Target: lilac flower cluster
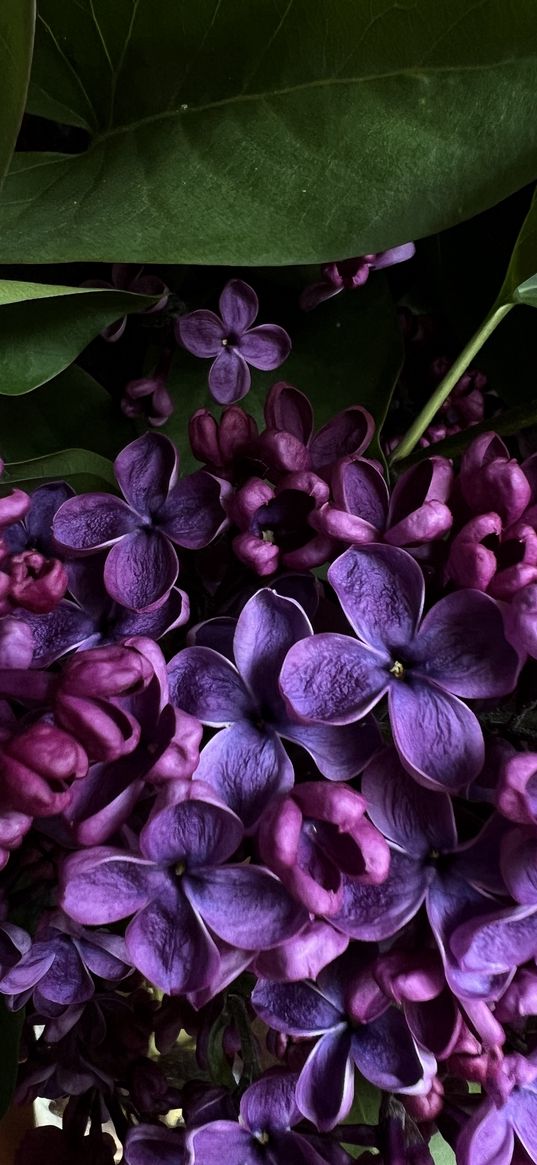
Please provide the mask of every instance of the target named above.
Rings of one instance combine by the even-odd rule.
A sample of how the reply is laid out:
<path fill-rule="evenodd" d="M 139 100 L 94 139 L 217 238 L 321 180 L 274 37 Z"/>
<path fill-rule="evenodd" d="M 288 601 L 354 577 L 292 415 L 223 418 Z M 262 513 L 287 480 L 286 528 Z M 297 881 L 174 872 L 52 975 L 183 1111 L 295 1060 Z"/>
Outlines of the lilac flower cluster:
<path fill-rule="evenodd" d="M 111 1121 L 130 1165 L 349 1165 L 358 1146 L 367 1162 L 431 1164 L 430 1139 L 437 1129 L 454 1148 L 458 1165 L 504 1165 L 537 1159 L 537 754 L 532 748 L 532 691 L 537 655 L 537 454 L 520 463 L 494 432 L 476 436 L 458 464 L 426 454 L 391 483 L 377 457 L 368 456 L 375 425 L 364 407 L 352 405 L 316 431 L 311 403 L 298 389 L 280 380 L 267 394 L 264 430 L 236 403 L 225 408 L 219 422 L 205 409 L 190 418 L 190 441 L 203 468 L 180 479 L 177 449 L 165 435 L 148 431 L 120 452 L 114 465 L 119 492 L 76 494 L 62 482 L 10 493 L 0 501 L 0 863 L 0 990 L 10 1011 L 27 1008 L 17 1098 L 68 1098 L 63 1130 L 37 1130 L 20 1149 L 18 1165 L 31 1165 L 49 1150 L 59 1162 L 111 1163 L 115 1146 L 104 1126 Z M 213 360 L 210 383 L 217 400 L 234 401 L 248 389 L 248 366 L 273 368 L 285 350 L 280 328 L 254 325 L 258 300 L 234 280 L 221 295 L 221 318 L 204 311 L 179 319 L 182 344 Z M 378 1102 L 367 1123 L 354 1117 L 373 1090 Z M 312 570 L 329 563 L 324 583 Z"/>

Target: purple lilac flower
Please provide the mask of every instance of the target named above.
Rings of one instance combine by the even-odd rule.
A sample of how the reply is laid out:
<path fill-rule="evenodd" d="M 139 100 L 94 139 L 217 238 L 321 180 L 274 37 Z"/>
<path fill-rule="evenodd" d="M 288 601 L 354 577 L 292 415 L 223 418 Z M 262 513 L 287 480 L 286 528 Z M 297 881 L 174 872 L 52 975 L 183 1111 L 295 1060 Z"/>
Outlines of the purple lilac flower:
<path fill-rule="evenodd" d="M 329 479 L 333 465 L 342 457 L 349 455 L 359 456 L 370 445 L 375 427 L 373 416 L 362 406 L 352 406 L 338 413 L 318 431 L 314 433 L 314 416 L 310 401 L 301 391 L 283 381 L 273 385 L 267 397 L 264 408 L 266 429 L 254 443 L 253 450 L 266 466 L 269 473 L 275 474 L 311 470 Z"/>
<path fill-rule="evenodd" d="M 537 1162 L 537 1066 L 535 1052 L 527 1058 L 515 1053 L 506 1058 L 494 1094 L 485 1099 L 466 1123 L 458 1140 L 456 1148 L 458 1165 L 511 1165 L 515 1146 L 515 1136 L 527 1152 L 531 1161 Z"/>
<path fill-rule="evenodd" d="M 537 752 L 524 752 L 506 756 L 501 765 L 496 793 L 496 803 L 499 810 L 504 816 L 519 824 L 528 825 L 537 825 Z"/>
<path fill-rule="evenodd" d="M 108 761 L 116 759 L 134 750 L 140 738 L 141 729 L 137 720 L 121 702 L 123 698 L 140 692 L 149 684 L 153 676 L 153 662 L 143 650 L 138 650 L 135 640 L 131 645 L 113 645 L 95 648 L 73 656 L 67 661 L 57 682 L 54 698 L 54 713 L 56 721 L 82 743 L 92 761 Z"/>
<path fill-rule="evenodd" d="M 344 290 L 353 290 L 364 285 L 368 279 L 370 271 L 385 268 L 411 259 L 415 253 L 415 244 L 410 242 L 379 253 L 373 253 L 326 264 L 321 267 L 322 280 L 305 288 L 300 296 L 299 303 L 303 310 L 310 311 L 326 300 L 335 296 Z"/>
<path fill-rule="evenodd" d="M 46 721 L 40 721 L 32 725 L 23 727 L 12 734 L 2 733 L 2 753 L 0 767 L 0 798 L 5 807 L 15 811 L 17 816 L 9 818 L 10 825 L 17 831 L 19 824 L 26 833 L 24 817 L 49 816 L 63 811 L 70 802 L 71 794 L 66 783 L 83 778 L 88 770 L 88 757 L 83 747 L 70 733 Z M 7 831 L 5 839 L 6 846 L 11 830 L 4 819 L 4 827 Z"/>
<path fill-rule="evenodd" d="M 206 724 L 224 729 L 212 738 L 202 751 L 195 776 L 209 783 L 229 806 L 241 817 L 248 829 L 252 829 L 272 797 L 291 788 L 294 778 L 292 765 L 280 741 L 280 736 L 299 744 L 311 754 L 323 775 L 336 780 L 348 778 L 360 772 L 378 746 L 379 736 L 372 720 L 344 729 L 313 725 L 304 725 L 287 713 L 278 689 L 278 675 L 283 660 L 292 643 L 312 635 L 311 624 L 299 604 L 265 587 L 247 602 L 237 623 L 233 640 L 235 664 L 213 649 L 205 647 L 185 648 L 169 662 L 169 679 L 172 702 Z"/>
<path fill-rule="evenodd" d="M 72 498 L 61 506 L 54 519 L 54 536 L 59 545 L 76 554 L 86 554 L 110 547 L 104 569 L 105 586 L 111 598 L 121 605 L 141 612 L 153 609 L 167 598 L 177 578 L 179 565 L 173 543 L 191 550 L 206 546 L 223 527 L 225 519 L 221 504 L 222 484 L 203 469 L 178 481 L 178 454 L 172 443 L 161 434 L 147 433 L 124 448 L 115 460 L 114 469 L 125 501 L 107 493 L 91 493 Z"/>
<path fill-rule="evenodd" d="M 505 628 L 508 639 L 519 651 L 537 659 L 537 583 L 532 583 L 519 591 L 514 595 L 511 603 L 504 613 Z"/>
<path fill-rule="evenodd" d="M 477 698 L 499 697 L 514 689 L 519 669 L 518 655 L 505 639 L 501 611 L 492 598 L 474 590 L 458 591 L 440 600 L 421 621 L 424 599 L 424 580 L 419 566 L 405 550 L 376 544 L 348 550 L 329 567 L 328 577 L 359 640 L 332 632 L 304 638 L 290 649 L 281 671 L 280 686 L 291 712 L 306 724 L 347 725 L 360 719 L 387 693 L 394 742 L 404 765 L 421 783 L 456 791 L 477 776 L 485 758 L 482 731 L 475 715 L 458 697 Z"/>
<path fill-rule="evenodd" d="M 296 1089 L 296 1103 L 300 1111 L 322 1131 L 331 1129 L 349 1113 L 354 1098 L 354 1066 L 369 1082 L 389 1091 L 426 1093 L 437 1066 L 434 1058 L 414 1042 L 401 1012 L 390 1004 L 371 978 L 357 949 L 350 949 L 321 973 L 316 984 L 307 982 L 285 984 L 259 980 L 252 994 L 252 1006 L 263 1021 L 274 1030 L 300 1038 L 319 1036 L 300 1073 Z"/>
<path fill-rule="evenodd" d="M 504 525 L 509 526 L 521 518 L 531 499 L 531 486 L 523 469 L 514 458 L 510 458 L 509 451 L 499 436 L 491 432 L 476 437 L 464 454 L 461 463 L 459 480 L 463 497 L 472 513 L 477 514 L 493 511 L 499 515 Z"/>
<path fill-rule="evenodd" d="M 85 281 L 81 286 L 114 290 L 123 290 L 142 295 L 159 297 L 157 303 L 143 310 L 145 314 L 153 314 L 162 311 L 168 302 L 169 292 L 167 287 L 159 277 L 151 274 L 144 274 L 144 268 L 133 264 L 120 263 L 112 265 L 111 281 L 92 279 Z M 104 328 L 101 333 L 102 338 L 110 342 L 117 342 L 124 334 L 128 318 L 124 316 Z"/>
<path fill-rule="evenodd" d="M 127 417 L 131 418 L 145 417 L 150 425 L 158 427 L 166 423 L 174 411 L 174 405 L 168 389 L 165 377 L 155 374 L 154 375 L 131 380 L 125 385 L 121 402 L 121 409 Z"/>
<path fill-rule="evenodd" d="M 186 1165 L 186 1160 L 183 1130 L 166 1128 L 162 1125 L 141 1124 L 128 1130 L 125 1142 L 124 1151 L 124 1157 L 125 1165 Z"/>
<path fill-rule="evenodd" d="M 537 532 L 528 524 L 520 520 L 504 530 L 502 520 L 498 514 L 492 512 L 472 517 L 452 540 L 446 570 L 446 578 L 452 580 L 458 587 L 472 587 L 485 591 L 497 599 L 508 601 L 521 589 L 537 581 Z"/>
<path fill-rule="evenodd" d="M 220 316 L 209 310 L 197 310 L 179 318 L 177 322 L 177 338 L 184 347 L 195 356 L 213 359 L 209 374 L 209 388 L 212 396 L 220 404 L 231 404 L 243 398 L 250 389 L 251 379 L 249 366 L 266 371 L 279 367 L 288 356 L 291 349 L 291 341 L 286 331 L 277 325 L 269 324 L 252 327 L 260 309 L 255 291 L 242 280 L 235 279 L 226 283 L 219 300 Z"/>
<path fill-rule="evenodd" d="M 247 566 L 261 576 L 273 574 L 279 567 L 292 570 L 304 570 L 325 563 L 334 549 L 334 541 L 323 532 L 319 533 L 312 526 L 317 511 L 326 504 L 329 496 L 329 488 L 324 480 L 310 470 L 288 474 L 281 478 L 275 489 L 259 478 L 250 478 L 233 496 L 228 507 L 228 516 L 241 532 L 233 538 L 232 544 L 235 554 Z"/>
<path fill-rule="evenodd" d="M 139 854 L 115 848 L 99 847 L 67 857 L 61 877 L 61 903 L 69 916 L 82 923 L 107 923 L 134 915 L 126 930 L 125 941 L 130 960 L 154 985 L 171 994 L 201 989 L 219 973 L 219 954 L 210 932 L 240 949 L 265 949 L 284 941 L 303 927 L 308 915 L 294 904 L 273 874 L 255 865 L 224 864 L 236 851 L 243 837 L 243 827 L 237 816 L 219 801 L 205 782 L 176 781 L 157 805 L 141 832 Z"/>
<path fill-rule="evenodd" d="M 230 480 L 234 479 L 236 466 L 242 459 L 247 460 L 258 434 L 257 424 L 253 418 L 237 405 L 232 405 L 223 410 L 220 420 L 216 420 L 208 409 L 197 409 L 189 420 L 189 440 L 194 456 L 211 471 Z"/>
<path fill-rule="evenodd" d="M 75 496 L 74 491 L 67 483 L 59 481 L 45 484 L 36 488 L 28 500 L 29 504 L 25 513 L 5 530 L 2 536 L 7 550 L 12 554 L 19 554 L 29 550 L 36 550 L 48 559 L 58 555 L 58 548 L 53 538 L 52 529 L 54 517 L 62 503 Z"/>

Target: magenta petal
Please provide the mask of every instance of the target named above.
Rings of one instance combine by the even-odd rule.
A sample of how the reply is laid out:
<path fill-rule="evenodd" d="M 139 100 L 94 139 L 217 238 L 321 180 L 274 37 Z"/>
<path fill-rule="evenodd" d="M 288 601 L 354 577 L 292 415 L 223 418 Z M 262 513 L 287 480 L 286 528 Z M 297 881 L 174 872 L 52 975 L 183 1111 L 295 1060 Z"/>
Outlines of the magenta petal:
<path fill-rule="evenodd" d="M 153 864 L 119 849 L 107 847 L 97 847 L 68 856 L 60 874 L 60 903 L 67 914 L 78 922 L 96 924 L 113 922 L 126 917 L 147 904 L 162 877 Z"/>
<path fill-rule="evenodd" d="M 190 1159 L 198 1165 L 214 1165 L 218 1162 L 225 1162 L 225 1165 L 261 1165 L 268 1160 L 260 1144 L 249 1131 L 241 1127 L 235 1122 L 218 1120 L 197 1128 L 187 1134 L 186 1144 L 191 1154 Z M 179 1165 L 181 1158 L 177 1155 L 173 1165 Z"/>
<path fill-rule="evenodd" d="M 468 698 L 486 698 L 506 695 L 514 689 L 519 668 L 518 655 L 505 638 L 500 606 L 488 596 L 473 590 L 462 590 L 444 597 L 430 610 L 423 621 L 415 646 L 417 654 L 424 662 L 416 664 L 416 672 L 426 676 L 457 696 Z"/>
<path fill-rule="evenodd" d="M 179 318 L 176 326 L 179 339 L 185 348 L 194 355 L 203 358 L 215 357 L 221 348 L 222 342 L 226 335 L 226 329 L 220 319 L 215 313 L 205 310 L 198 310 Z"/>
<path fill-rule="evenodd" d="M 390 720 L 396 747 L 405 768 L 419 781 L 452 793 L 469 784 L 481 770 L 484 760 L 484 741 L 479 723 L 473 712 L 457 698 L 427 682 L 416 680 L 409 682 L 395 680 L 389 689 Z"/>
<path fill-rule="evenodd" d="M 424 1066 L 421 1061 L 415 1044 L 402 1013 L 393 1007 L 372 1021 L 357 1028 L 352 1037 L 351 1055 L 355 1064 L 364 1077 L 383 1090 L 400 1092 L 413 1091 L 424 1075 Z"/>
<path fill-rule="evenodd" d="M 179 568 L 176 552 L 168 539 L 154 530 L 141 528 L 114 545 L 109 552 L 104 569 L 104 581 L 108 594 L 118 603 L 132 610 L 143 612 L 155 607 L 168 596 L 176 580 Z"/>
<path fill-rule="evenodd" d="M 378 702 L 389 686 L 389 677 L 387 668 L 378 654 L 349 636 L 332 633 L 323 633 L 301 640 L 293 646 L 286 657 L 280 676 L 280 688 L 292 712 L 301 720 L 340 725 L 348 724 L 361 718 Z"/>
<path fill-rule="evenodd" d="M 457 1165 L 511 1165 L 514 1145 L 514 1137 L 510 1121 L 504 1109 L 498 1109 L 493 1100 L 487 1097 L 473 1115 L 466 1121 L 457 1142 Z"/>
<path fill-rule="evenodd" d="M 135 530 L 138 524 L 137 519 L 125 502 L 109 494 L 101 493 L 93 493 L 78 496 L 69 499 L 61 505 L 54 518 L 53 527 L 54 538 L 61 547 L 81 552 L 94 550 L 111 545 L 125 535 Z"/>
<path fill-rule="evenodd" d="M 328 570 L 328 577 L 351 624 L 359 637 L 372 646 L 391 653 L 406 646 L 414 637 L 421 614 L 424 600 L 424 582 L 420 567 L 407 552 L 398 548 L 378 545 L 351 548 L 338 558 Z"/>
<path fill-rule="evenodd" d="M 247 362 L 257 369 L 265 371 L 276 369 L 285 361 L 291 351 L 291 341 L 286 331 L 277 325 L 265 324 L 251 329 L 243 335 L 240 341 L 240 353 Z"/>
<path fill-rule="evenodd" d="M 294 937 L 275 948 L 257 955 L 253 969 L 258 976 L 277 982 L 286 983 L 308 979 L 313 981 L 325 967 L 346 950 L 349 942 L 348 936 L 336 931 L 330 924 L 321 920 L 315 920 L 310 922 Z"/>
<path fill-rule="evenodd" d="M 458 844 L 451 798 L 419 786 L 402 767 L 395 751 L 390 749 L 382 752 L 367 768 L 362 777 L 362 793 L 366 800 L 369 817 L 388 840 L 394 843 L 410 856 L 418 859 L 426 857 L 430 850 L 451 851 Z"/>
<path fill-rule="evenodd" d="M 251 377 L 248 365 L 242 354 L 230 346 L 221 349 L 210 369 L 208 383 L 211 394 L 216 401 L 223 405 L 229 405 L 241 399 L 248 393 L 251 382 Z"/>
<path fill-rule="evenodd" d="M 253 723 L 243 720 L 216 734 L 202 750 L 198 767 L 194 775 L 208 783 L 243 822 L 247 830 L 253 829 L 270 801 L 278 794 L 291 789 L 294 779 L 293 767 L 277 736 L 273 733 L 258 729 Z"/>
<path fill-rule="evenodd" d="M 190 869 L 194 866 L 217 863 L 225 860 L 233 854 L 242 840 L 243 830 L 240 820 L 230 810 L 205 800 L 196 800 L 196 785 L 191 785 L 191 798 L 153 812 L 140 834 L 140 846 L 144 856 L 164 865 L 171 865 L 185 861 Z"/>
<path fill-rule="evenodd" d="M 158 526 L 163 533 L 178 545 L 190 549 L 198 549 L 207 545 L 215 536 L 224 524 L 225 515 L 221 502 L 221 483 L 209 473 L 201 470 L 183 478 L 175 485 L 158 514 Z"/>
<path fill-rule="evenodd" d="M 169 884 L 158 896 L 136 915 L 127 928 L 125 936 L 127 950 L 132 963 L 154 986 L 168 994 L 180 994 L 206 986 L 218 971 L 219 957 L 217 948 L 201 921 L 192 908 L 181 889 Z"/>
<path fill-rule="evenodd" d="M 152 432 L 147 432 L 124 448 L 117 457 L 114 464 L 116 478 L 129 505 L 141 515 L 152 516 L 156 514 L 166 499 L 170 487 L 174 484 L 177 474 L 177 452 L 171 441 L 163 435 Z"/>
<path fill-rule="evenodd" d="M 264 588 L 256 593 L 246 604 L 237 622 L 234 639 L 234 656 L 237 667 L 244 681 L 254 695 L 259 706 L 267 710 L 275 705 L 278 712 L 281 704 L 277 686 L 277 678 L 288 651 L 296 641 L 312 634 L 311 624 L 300 606 L 293 600 L 280 595 L 270 588 Z"/>
<path fill-rule="evenodd" d="M 381 738 L 373 716 L 368 716 L 358 722 L 342 726 L 295 724 L 289 720 L 277 726 L 279 733 L 308 751 L 322 774 L 330 780 L 348 780 L 360 773 L 380 746 Z"/>
<path fill-rule="evenodd" d="M 264 950 L 277 945 L 296 934 L 307 921 L 307 912 L 293 901 L 278 879 L 268 871 L 252 865 L 230 865 L 188 875 L 184 882 L 185 890 L 191 902 L 210 928 L 224 941 L 247 950 Z"/>
<path fill-rule="evenodd" d="M 509 1101 L 509 1115 L 516 1134 L 532 1160 L 537 1160 L 537 1094 L 534 1090 L 535 1085 L 516 1090 Z"/>
<path fill-rule="evenodd" d="M 393 850 L 391 856 L 390 871 L 386 880 L 379 885 L 364 885 L 356 879 L 345 877 L 343 881 L 343 903 L 340 912 L 331 918 L 332 924 L 345 934 L 364 941 L 381 941 L 392 936 L 416 914 L 426 895 L 428 882 L 426 869 L 419 862 Z"/>
<path fill-rule="evenodd" d="M 170 699 L 175 706 L 195 716 L 204 723 L 218 727 L 243 719 L 248 719 L 254 710 L 251 697 L 247 691 L 235 667 L 222 655 L 210 648 L 204 647 L 183 648 L 168 664 L 168 674 Z"/>
<path fill-rule="evenodd" d="M 227 334 L 240 336 L 252 325 L 257 316 L 259 308 L 258 298 L 253 288 L 245 282 L 239 279 L 232 279 L 225 285 L 219 299 L 219 307 L 221 315 Z"/>
<path fill-rule="evenodd" d="M 326 470 L 339 458 L 353 454 L 358 456 L 367 448 L 373 436 L 375 425 L 373 418 L 367 410 L 360 406 L 351 406 L 336 415 L 315 434 L 310 444 L 310 451 L 313 469 L 317 471 Z"/>
<path fill-rule="evenodd" d="M 327 1131 L 331 1129 L 348 1115 L 354 1096 L 354 1070 L 349 1056 L 351 1037 L 345 1021 L 321 1038 L 310 1053 L 300 1075 L 296 1091 L 297 1104 L 304 1115 L 316 1125 L 320 1131 Z"/>

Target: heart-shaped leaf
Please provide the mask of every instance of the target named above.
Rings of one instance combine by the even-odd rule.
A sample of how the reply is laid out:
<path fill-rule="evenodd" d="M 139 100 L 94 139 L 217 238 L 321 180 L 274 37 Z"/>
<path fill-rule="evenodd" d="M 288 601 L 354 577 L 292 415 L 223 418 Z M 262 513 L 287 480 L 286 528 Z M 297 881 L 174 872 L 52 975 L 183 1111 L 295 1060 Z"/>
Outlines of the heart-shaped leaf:
<path fill-rule="evenodd" d="M 31 112 L 88 130 L 89 148 L 79 155 L 21 154 L 16 157 L 0 205 L 0 255 L 4 262 L 92 260 L 249 264 L 314 262 L 379 250 L 439 230 L 494 203 L 535 176 L 534 107 L 537 82 L 537 25 L 533 0 L 482 0 L 478 5 L 459 0 L 281 0 L 159 0 L 76 0 L 40 0 L 35 58 L 29 105 Z"/>
<path fill-rule="evenodd" d="M 2 0 L 0 7 L 0 180 L 2 179 L 10 163 L 25 106 L 32 56 L 35 16 L 35 0 Z"/>

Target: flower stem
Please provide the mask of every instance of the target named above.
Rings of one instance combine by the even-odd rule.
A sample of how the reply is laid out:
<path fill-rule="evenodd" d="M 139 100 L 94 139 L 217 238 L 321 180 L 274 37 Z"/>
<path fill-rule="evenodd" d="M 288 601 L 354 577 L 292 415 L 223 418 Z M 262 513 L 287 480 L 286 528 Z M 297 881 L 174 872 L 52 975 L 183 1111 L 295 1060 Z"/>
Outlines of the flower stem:
<path fill-rule="evenodd" d="M 401 460 L 410 454 L 437 412 L 481 348 L 501 321 L 515 305 L 510 302 L 493 308 L 477 331 L 469 341 L 405 435 L 391 457 L 391 464 Z"/>

